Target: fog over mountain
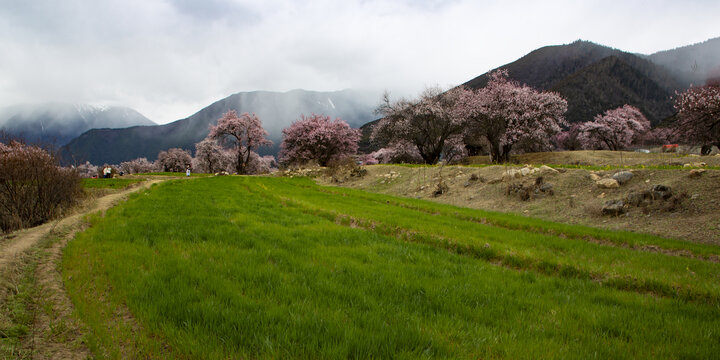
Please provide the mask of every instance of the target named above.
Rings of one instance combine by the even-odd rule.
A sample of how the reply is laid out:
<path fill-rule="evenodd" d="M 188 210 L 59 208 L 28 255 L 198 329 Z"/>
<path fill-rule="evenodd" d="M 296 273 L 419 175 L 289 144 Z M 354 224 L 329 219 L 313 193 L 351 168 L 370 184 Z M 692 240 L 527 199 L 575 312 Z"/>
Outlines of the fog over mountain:
<path fill-rule="evenodd" d="M 258 149 L 261 155 L 270 154 L 276 155 L 279 149 L 282 129 L 286 127 L 299 118 L 301 114 L 309 115 L 313 113 L 327 115 L 334 119 L 339 117 L 347 122 L 353 127 L 358 127 L 375 118 L 373 112 L 380 99 L 380 95 L 350 90 L 331 92 L 320 92 L 301 90 L 293 90 L 284 93 L 263 91 L 245 92 L 237 93 L 213 103 L 189 117 L 165 125 L 134 127 L 123 129 L 96 129 L 88 131 L 72 141 L 62 149 L 63 157 L 66 162 L 74 163 L 88 161 L 94 164 L 110 163 L 115 164 L 140 157 L 145 157 L 150 160 L 156 159 L 158 152 L 174 147 L 178 147 L 195 152 L 194 144 L 202 140 L 209 132 L 209 125 L 214 124 L 226 111 L 235 110 L 240 114 L 244 112 L 256 113 L 275 145 Z"/>
<path fill-rule="evenodd" d="M 17 105 L 0 109 L 0 130 L 4 130 L 12 136 L 20 137 L 30 143 L 38 143 L 46 145 L 62 146 L 84 132 L 93 128 L 122 128 L 140 125 L 155 125 L 155 123 L 131 108 L 114 106 L 108 107 L 80 104 L 54 103 L 44 103 L 46 104 Z"/>
<path fill-rule="evenodd" d="M 674 49 L 658 52 L 648 56 L 647 58 L 654 63 L 663 66 L 672 71 L 685 86 L 692 84 L 697 85 L 702 85 L 709 76 L 720 76 L 720 36 L 703 42 Z"/>

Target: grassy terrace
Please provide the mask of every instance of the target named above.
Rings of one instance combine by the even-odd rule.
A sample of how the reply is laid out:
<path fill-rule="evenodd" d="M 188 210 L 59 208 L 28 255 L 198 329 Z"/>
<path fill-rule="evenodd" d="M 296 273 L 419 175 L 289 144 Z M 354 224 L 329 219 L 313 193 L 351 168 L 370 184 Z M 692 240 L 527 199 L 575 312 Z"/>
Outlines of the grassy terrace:
<path fill-rule="evenodd" d="M 90 329 L 88 341 L 96 355 L 109 357 L 232 358 L 558 358 L 714 357 L 720 349 L 720 248 L 667 239 L 545 222 L 520 216 L 486 212 L 338 188 L 321 187 L 304 178 L 222 177 L 189 181 L 171 181 L 135 195 L 126 203 L 107 212 L 106 217 L 91 219 L 92 227 L 69 244 L 63 262 L 65 284 L 78 312 Z"/>

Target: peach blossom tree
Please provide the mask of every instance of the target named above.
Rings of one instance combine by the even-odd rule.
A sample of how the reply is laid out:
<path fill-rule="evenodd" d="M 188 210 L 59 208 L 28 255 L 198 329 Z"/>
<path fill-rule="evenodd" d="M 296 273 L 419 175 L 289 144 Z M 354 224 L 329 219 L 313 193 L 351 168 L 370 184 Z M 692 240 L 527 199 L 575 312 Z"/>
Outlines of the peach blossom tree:
<path fill-rule="evenodd" d="M 228 149 L 224 149 L 217 141 L 207 138 L 195 144 L 196 152 L 195 151 L 194 165 L 198 168 L 194 171 L 206 173 L 214 173 L 227 170 L 232 162 L 232 155 Z"/>
<path fill-rule="evenodd" d="M 508 72 L 500 69 L 490 74 L 490 79 L 486 87 L 473 90 L 463 88 L 456 110 L 457 114 L 467 122 L 466 136 L 479 143 L 486 143 L 493 162 L 498 163 L 509 161 L 512 148 L 518 144 L 539 148 L 549 148 L 551 136 L 561 131 L 561 126 L 567 125 L 564 116 L 567 109 L 567 101 L 554 92 L 542 92 L 508 79 Z"/>
<path fill-rule="evenodd" d="M 416 101 L 403 99 L 391 103 L 388 93 L 384 95 L 383 102 L 377 110 L 383 117 L 374 128 L 371 137 L 371 141 L 387 146 L 408 145 L 414 146 L 425 164 L 434 164 L 439 160 L 448 139 L 463 132 L 466 122 L 454 111 L 461 91 L 457 88 L 446 91 L 434 86 L 425 90 Z"/>
<path fill-rule="evenodd" d="M 645 137 L 650 128 L 650 122 L 637 108 L 626 104 L 626 105 L 606 111 L 603 115 L 598 114 L 593 121 L 582 123 L 579 128 L 578 139 L 585 149 L 606 149 L 615 151 L 626 149 L 633 143 Z"/>
<path fill-rule="evenodd" d="M 216 140 L 225 144 L 233 150 L 233 161 L 235 164 L 235 169 L 238 174 L 247 174 L 247 168 L 251 160 L 252 154 L 258 147 L 272 145 L 272 141 L 266 138 L 269 133 L 264 129 L 260 120 L 255 114 L 244 113 L 238 116 L 236 111 L 230 110 L 219 119 L 217 125 L 211 127 L 207 139 Z"/>
<path fill-rule="evenodd" d="M 192 159 L 191 155 L 188 151 L 178 148 L 171 148 L 166 151 L 162 151 L 158 153 L 158 157 L 157 161 L 160 167 L 163 171 L 174 172 L 181 172 L 185 170 L 187 166 L 191 165 Z"/>
<path fill-rule="evenodd" d="M 353 129 L 343 120 L 338 118 L 333 121 L 329 116 L 313 114 L 307 117 L 303 115 L 289 127 L 282 130 L 282 138 L 281 149 L 279 157 L 282 163 L 291 164 L 305 163 L 312 160 L 316 160 L 320 166 L 327 166 L 329 162 L 351 156 L 356 154 L 361 135 L 359 130 Z"/>
<path fill-rule="evenodd" d="M 702 154 L 709 154 L 712 145 L 720 147 L 720 81 L 714 82 L 709 81 L 707 85 L 700 87 L 693 87 L 677 95 L 675 99 L 675 107 L 678 112 L 678 118 L 674 127 L 680 140 L 692 143 L 698 143 L 703 145 Z"/>

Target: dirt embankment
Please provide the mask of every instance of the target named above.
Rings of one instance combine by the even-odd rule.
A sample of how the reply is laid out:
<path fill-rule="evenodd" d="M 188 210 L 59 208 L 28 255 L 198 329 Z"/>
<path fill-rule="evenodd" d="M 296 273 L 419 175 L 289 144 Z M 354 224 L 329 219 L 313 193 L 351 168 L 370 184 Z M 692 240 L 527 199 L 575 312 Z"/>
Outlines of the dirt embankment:
<path fill-rule="evenodd" d="M 318 179 L 320 183 L 355 188 L 388 194 L 425 199 L 466 207 L 520 214 L 558 222 L 645 233 L 703 243 L 720 244 L 720 170 L 694 167 L 669 169 L 635 168 L 631 169 L 599 170 L 572 169 L 540 170 L 541 164 L 534 164 L 536 170 L 524 175 L 505 175 L 518 171 L 522 167 L 512 166 L 466 167 L 458 166 L 411 167 L 383 165 L 367 166 L 368 173 L 363 177 L 351 177 L 340 183 L 326 177 Z M 649 166 L 705 162 L 709 160 L 720 162 L 720 157 L 675 157 L 666 157 L 672 164 L 660 162 Z M 631 178 L 622 184 L 605 188 L 597 184 L 600 179 L 610 179 L 620 171 L 632 172 Z M 611 200 L 621 200 L 624 204 L 619 214 L 604 215 L 602 210 Z M 656 185 L 666 186 L 671 192 L 667 195 L 652 191 Z M 580 154 L 587 158 L 585 162 L 592 164 L 594 159 L 587 154 Z M 563 163 L 555 159 L 544 159 L 556 164 Z M 636 159 L 633 166 L 644 164 Z M 628 197 L 641 200 L 628 202 Z M 607 152 L 597 152 L 605 158 Z M 700 170 L 691 175 L 693 169 Z"/>

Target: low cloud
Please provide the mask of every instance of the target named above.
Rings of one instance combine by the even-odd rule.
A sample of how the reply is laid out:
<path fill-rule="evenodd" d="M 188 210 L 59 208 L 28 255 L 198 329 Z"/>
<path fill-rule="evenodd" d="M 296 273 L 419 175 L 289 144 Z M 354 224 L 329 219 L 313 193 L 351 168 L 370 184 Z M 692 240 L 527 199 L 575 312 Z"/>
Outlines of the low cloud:
<path fill-rule="evenodd" d="M 0 0 L 0 45 L 4 51 L 0 61 L 0 107 L 19 103 L 52 101 L 98 103 L 131 106 L 158 123 L 164 123 L 189 116 L 204 106 L 235 92 L 258 90 L 285 91 L 298 88 L 327 91 L 349 88 L 377 90 L 387 89 L 398 95 L 415 95 L 426 85 L 454 86 L 486 71 L 512 61 L 540 46 L 568 43 L 580 38 L 633 52 L 649 53 L 718 37 L 714 16 L 720 12 L 720 3 L 710 2 L 591 1 L 587 2 L 557 1 L 480 2 L 468 0 L 382 1 L 366 0 L 332 1 L 298 1 L 284 0 L 250 1 L 216 0 L 135 1 L 47 0 L 20 1 Z"/>

